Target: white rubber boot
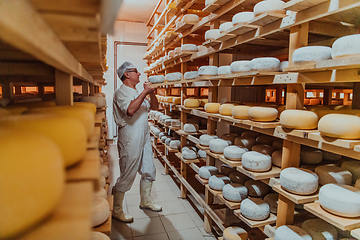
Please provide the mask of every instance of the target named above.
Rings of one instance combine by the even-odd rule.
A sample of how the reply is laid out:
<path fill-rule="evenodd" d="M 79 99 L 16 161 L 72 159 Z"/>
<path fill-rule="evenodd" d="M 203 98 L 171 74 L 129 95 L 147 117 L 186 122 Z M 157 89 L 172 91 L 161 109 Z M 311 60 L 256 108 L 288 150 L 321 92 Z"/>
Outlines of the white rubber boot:
<path fill-rule="evenodd" d="M 133 217 L 124 213 L 123 210 L 123 203 L 124 195 L 125 193 L 118 191 L 114 191 L 113 189 L 114 200 L 113 205 L 112 218 L 113 218 L 119 221 L 129 223 L 133 222 Z"/>
<path fill-rule="evenodd" d="M 140 194 L 141 200 L 139 208 L 142 209 L 147 209 L 155 212 L 159 212 L 162 211 L 162 207 L 153 203 L 150 197 L 151 194 L 152 182 L 148 181 L 140 181 Z"/>

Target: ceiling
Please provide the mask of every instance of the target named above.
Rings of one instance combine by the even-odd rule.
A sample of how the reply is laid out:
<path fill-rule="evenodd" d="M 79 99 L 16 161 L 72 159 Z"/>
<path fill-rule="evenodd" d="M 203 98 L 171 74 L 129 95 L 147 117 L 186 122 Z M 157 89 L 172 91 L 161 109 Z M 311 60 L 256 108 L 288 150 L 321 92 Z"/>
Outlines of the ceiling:
<path fill-rule="evenodd" d="M 159 1 L 160 0 L 123 0 L 121 7 L 117 16 L 117 20 L 124 20 L 129 21 L 142 22 L 147 23 L 151 14 Z M 161 6 L 160 6 L 160 11 L 165 7 Z"/>

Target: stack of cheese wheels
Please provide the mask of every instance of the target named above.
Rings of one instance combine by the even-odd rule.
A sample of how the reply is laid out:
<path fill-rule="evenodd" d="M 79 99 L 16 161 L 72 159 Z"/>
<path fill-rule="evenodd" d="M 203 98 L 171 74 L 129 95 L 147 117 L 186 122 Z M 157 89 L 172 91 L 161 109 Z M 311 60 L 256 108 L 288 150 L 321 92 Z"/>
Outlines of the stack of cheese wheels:
<path fill-rule="evenodd" d="M 242 166 L 246 169 L 250 171 L 258 172 L 262 172 L 270 170 L 272 165 L 271 162 L 271 156 L 269 155 L 254 151 L 250 151 L 245 153 L 242 155 Z"/>
<path fill-rule="evenodd" d="M 322 135 L 329 137 L 345 139 L 360 139 L 360 118 L 359 116 L 344 114 L 329 114 L 322 117 L 319 121 L 318 125 L 318 129 Z"/>
<path fill-rule="evenodd" d="M 360 162 L 357 160 L 353 160 L 351 161 L 346 161 L 341 164 L 341 168 L 350 171 L 352 175 L 352 182 L 355 183 L 358 178 L 359 180 L 360 176 Z"/>
<path fill-rule="evenodd" d="M 200 127 L 196 124 L 186 123 L 184 126 L 184 131 L 188 133 L 194 133 L 198 132 L 199 128 Z"/>
<path fill-rule="evenodd" d="M 285 3 L 283 1 L 279 0 L 266 0 L 260 2 L 255 5 L 253 10 L 255 16 L 258 16 L 264 13 L 278 13 L 285 14 L 286 12 L 283 8 Z"/>
<path fill-rule="evenodd" d="M 280 183 L 282 187 L 283 188 L 288 191 L 295 194 L 302 195 L 308 195 L 312 194 L 316 192 L 318 188 L 319 180 L 318 176 L 313 172 L 307 169 L 302 169 L 293 167 L 289 167 L 284 169 L 283 169 L 280 174 Z"/>
<path fill-rule="evenodd" d="M 276 193 L 270 193 L 266 195 L 263 200 L 268 204 L 270 208 L 270 212 L 273 213 L 277 214 L 278 202 L 278 194 Z"/>
<path fill-rule="evenodd" d="M 99 232 L 91 232 L 90 240 L 110 240 L 110 239 L 106 234 Z"/>
<path fill-rule="evenodd" d="M 183 44 L 181 47 L 182 52 L 197 52 L 197 45 L 193 44 Z"/>
<path fill-rule="evenodd" d="M 185 99 L 184 102 L 184 106 L 190 108 L 196 108 L 200 106 L 200 101 L 198 99 L 188 98 L 189 99 Z"/>
<path fill-rule="evenodd" d="M 181 97 L 173 97 L 173 104 L 179 105 L 180 103 L 181 105 Z"/>
<path fill-rule="evenodd" d="M 315 173 L 318 175 L 319 179 L 319 184 L 321 185 L 325 185 L 329 183 L 335 183 L 342 184 L 351 185 L 352 181 L 352 175 L 350 171 L 346 170 L 334 165 L 326 165 L 322 166 L 319 166 L 315 168 Z"/>
<path fill-rule="evenodd" d="M 214 166 L 203 166 L 199 168 L 199 176 L 204 179 L 208 179 L 213 175 L 218 174 L 218 169 Z"/>
<path fill-rule="evenodd" d="M 277 228 L 276 229 L 274 239 L 277 240 L 288 240 L 292 239 L 301 240 L 312 240 L 312 237 L 303 229 L 299 227 L 292 225 L 283 225 Z"/>
<path fill-rule="evenodd" d="M 280 149 L 281 150 L 277 150 L 272 153 L 271 158 L 272 164 L 278 167 L 281 167 L 282 159 L 282 150 Z"/>
<path fill-rule="evenodd" d="M 318 124 L 318 119 L 317 114 L 311 111 L 301 110 L 290 109 L 288 110 L 284 110 L 280 115 L 280 123 L 282 127 L 294 129 L 316 129 Z"/>
<path fill-rule="evenodd" d="M 229 183 L 224 186 L 222 190 L 223 192 L 223 197 L 227 200 L 234 202 L 240 202 L 245 199 L 246 199 L 248 195 L 248 191 L 246 187 L 240 184 L 236 183 Z"/>
<path fill-rule="evenodd" d="M 177 120 L 172 121 L 171 123 L 171 127 L 176 128 L 180 128 L 181 126 L 181 121 L 176 119 Z"/>
<path fill-rule="evenodd" d="M 96 107 L 97 108 L 105 107 L 106 105 L 106 98 L 101 96 L 83 96 L 78 99 L 79 102 L 88 102 L 93 103 Z"/>
<path fill-rule="evenodd" d="M 223 33 L 228 32 L 226 31 L 233 27 L 233 23 L 231 22 L 224 22 L 226 23 L 222 23 L 219 27 L 220 34 L 221 33 Z"/>
<path fill-rule="evenodd" d="M 252 61 L 242 60 L 240 61 L 235 61 L 230 64 L 230 71 L 233 73 L 238 73 L 243 72 L 250 71 L 250 62 Z"/>
<path fill-rule="evenodd" d="M 226 240 L 247 240 L 248 238 L 248 233 L 243 228 L 237 227 L 227 227 L 223 232 L 223 239 Z"/>
<path fill-rule="evenodd" d="M 209 186 L 210 188 L 215 190 L 222 191 L 223 187 L 227 184 L 230 183 L 230 179 L 226 176 L 218 175 L 212 175 L 209 179 Z"/>
<path fill-rule="evenodd" d="M 207 47 L 202 45 L 198 45 L 197 48 L 198 48 L 198 52 L 205 52 L 209 49 Z"/>
<path fill-rule="evenodd" d="M 262 58 L 255 58 L 250 61 L 250 70 L 266 71 L 271 72 L 278 72 L 280 69 L 280 60 L 276 58 L 270 57 L 264 57 Z"/>
<path fill-rule="evenodd" d="M 205 146 L 209 146 L 209 142 L 214 139 L 215 139 L 215 136 L 204 134 L 200 136 L 199 139 L 200 145 Z"/>
<path fill-rule="evenodd" d="M 219 113 L 219 111 L 221 104 L 219 103 L 206 103 L 204 107 L 204 110 L 208 113 Z"/>
<path fill-rule="evenodd" d="M 183 147 L 182 152 L 182 157 L 187 160 L 190 160 L 197 159 L 197 154 L 194 150 L 190 149 L 184 149 Z"/>
<path fill-rule="evenodd" d="M 250 180 L 248 179 L 250 178 L 245 175 L 237 171 L 232 173 L 229 175 L 230 181 L 234 183 L 238 183 L 244 185 L 246 181 Z"/>
<path fill-rule="evenodd" d="M 162 75 L 153 75 L 155 76 L 150 76 L 148 77 L 148 81 L 152 83 L 161 83 L 165 81 L 165 77 Z"/>
<path fill-rule="evenodd" d="M 307 147 L 302 147 L 300 153 L 300 162 L 307 164 L 317 164 L 321 162 L 323 157 L 322 156 L 322 151 L 318 149 Z"/>
<path fill-rule="evenodd" d="M 279 150 L 283 148 L 283 141 L 281 140 L 275 140 L 272 145 L 275 149 Z"/>
<path fill-rule="evenodd" d="M 292 57 L 292 61 L 296 63 L 307 62 L 323 60 L 331 59 L 331 49 L 330 47 L 322 46 L 308 46 L 300 48 L 299 48 L 295 50 Z"/>
<path fill-rule="evenodd" d="M 232 167 L 226 164 L 222 164 L 220 168 L 221 168 L 221 173 L 226 176 L 229 176 L 231 173 L 236 172 L 236 168 L 234 167 Z"/>
<path fill-rule="evenodd" d="M 238 137 L 238 135 L 234 133 L 225 133 L 227 134 L 222 134 L 221 137 L 221 139 L 227 140 L 231 141 L 232 145 L 234 142 L 236 137 Z"/>
<path fill-rule="evenodd" d="M 321 219 L 307 219 L 302 223 L 301 228 L 305 230 L 312 238 L 313 239 L 337 239 L 338 237 L 338 233 L 335 227 Z"/>
<path fill-rule="evenodd" d="M 275 137 L 265 135 L 261 135 L 257 137 L 256 140 L 257 144 L 261 144 L 270 145 L 270 147 L 273 143 L 275 139 L 273 138 Z"/>
<path fill-rule="evenodd" d="M 218 67 L 216 66 L 201 66 L 198 70 L 199 77 L 200 76 L 217 76 L 218 74 Z"/>
<path fill-rule="evenodd" d="M 10 239 L 31 228 L 45 218 L 49 216 L 61 199 L 65 184 L 65 173 L 63 164 L 62 153 L 56 144 L 50 139 L 38 133 L 32 131 L 21 129 L 3 128 L 1 124 L 0 131 L 0 150 L 2 158 L 0 162 L 0 183 L 1 195 L 0 200 L 1 210 L 0 227 L 1 225 L 0 239 Z"/>
<path fill-rule="evenodd" d="M 230 66 L 220 66 L 218 69 L 218 75 L 226 75 L 231 74 Z"/>
<path fill-rule="evenodd" d="M 234 25 L 243 23 L 247 23 L 253 20 L 254 18 L 255 17 L 253 12 L 241 12 L 236 14 L 235 14 L 232 19 L 233 26 Z"/>
<path fill-rule="evenodd" d="M 322 151 L 323 155 L 323 159 L 329 161 L 338 161 L 340 160 L 342 156 L 338 154 L 333 153 L 325 151 Z"/>
<path fill-rule="evenodd" d="M 223 151 L 224 157 L 227 159 L 237 161 L 241 160 L 243 154 L 247 152 L 248 150 L 248 149 L 244 147 L 232 146 L 227 146 Z"/>
<path fill-rule="evenodd" d="M 92 226 L 93 227 L 103 224 L 109 217 L 110 212 L 110 208 L 109 204 L 107 200 L 101 197 L 94 197 L 93 202 L 92 209 L 91 207 Z"/>
<path fill-rule="evenodd" d="M 281 62 L 280 63 L 280 71 L 282 71 L 282 73 L 285 69 L 286 68 L 289 66 L 289 61 L 283 61 Z"/>
<path fill-rule="evenodd" d="M 248 112 L 250 108 L 249 106 L 241 105 L 237 105 L 232 108 L 232 116 L 237 119 L 249 119 L 249 115 Z"/>
<path fill-rule="evenodd" d="M 199 149 L 198 152 L 199 159 L 200 158 L 206 158 L 206 151 L 204 150 Z"/>
<path fill-rule="evenodd" d="M 360 193 L 359 189 L 351 186 L 346 185 L 334 184 L 330 183 L 325 185 L 320 188 L 319 195 L 319 201 L 321 206 L 327 211 L 333 214 L 344 217 L 360 217 Z"/>
<path fill-rule="evenodd" d="M 261 181 L 259 180 L 249 180 L 245 182 L 245 186 L 247 187 L 248 191 L 248 195 L 254 197 L 264 197 L 267 193 L 268 195 L 269 190 L 269 186 Z"/>
<path fill-rule="evenodd" d="M 277 116 L 278 118 L 278 113 L 277 109 L 270 107 L 251 107 L 248 112 L 250 120 L 254 121 L 265 122 L 270 122 L 276 120 Z"/>
<path fill-rule="evenodd" d="M 342 37 L 338 39 L 334 42 L 332 46 L 332 50 L 331 54 L 332 58 L 336 58 L 347 57 L 355 56 L 360 53 L 360 49 L 357 43 L 360 41 L 360 34 L 353 34 L 355 35 L 350 35 Z"/>
<path fill-rule="evenodd" d="M 211 152 L 218 153 L 223 153 L 224 149 L 229 146 L 229 144 L 226 140 L 220 139 L 214 139 L 209 142 L 209 147 L 211 151 Z"/>
<path fill-rule="evenodd" d="M 182 21 L 189 24 L 194 24 L 198 22 L 199 22 L 200 19 L 198 15 L 194 14 L 186 14 L 182 17 Z"/>
<path fill-rule="evenodd" d="M 264 154 L 270 155 L 276 150 L 271 146 L 263 144 L 256 144 L 258 145 L 254 145 L 251 149 L 253 151 L 254 151 Z"/>
<path fill-rule="evenodd" d="M 180 140 L 171 140 L 169 144 L 169 146 L 170 148 L 177 149 L 181 147 L 181 143 Z"/>
<path fill-rule="evenodd" d="M 234 142 L 234 144 L 238 146 L 247 148 L 248 150 L 252 150 L 251 149 L 256 143 L 256 142 L 255 138 L 249 137 L 237 137 Z"/>
<path fill-rule="evenodd" d="M 188 80 L 197 78 L 198 77 L 199 77 L 198 71 L 188 71 L 190 72 L 185 72 L 184 77 L 184 79 Z"/>
<path fill-rule="evenodd" d="M 228 116 L 232 116 L 232 109 L 234 106 L 233 104 L 229 104 L 225 103 L 226 104 L 221 104 L 221 106 L 219 108 L 219 113 L 222 115 Z"/>
<path fill-rule="evenodd" d="M 270 208 L 268 204 L 263 200 L 258 198 L 247 198 L 241 202 L 240 208 L 240 212 L 244 217 L 248 219 L 257 221 L 264 220 L 268 218 L 270 214 Z"/>
<path fill-rule="evenodd" d="M 181 81 L 183 76 L 182 73 L 178 72 L 173 72 L 175 73 L 170 73 L 166 74 L 165 79 L 165 80 L 170 81 Z"/>
<path fill-rule="evenodd" d="M 218 29 L 209 29 L 211 30 L 207 30 L 205 33 L 205 41 L 212 41 L 218 37 L 219 37 L 220 33 L 220 30 Z"/>

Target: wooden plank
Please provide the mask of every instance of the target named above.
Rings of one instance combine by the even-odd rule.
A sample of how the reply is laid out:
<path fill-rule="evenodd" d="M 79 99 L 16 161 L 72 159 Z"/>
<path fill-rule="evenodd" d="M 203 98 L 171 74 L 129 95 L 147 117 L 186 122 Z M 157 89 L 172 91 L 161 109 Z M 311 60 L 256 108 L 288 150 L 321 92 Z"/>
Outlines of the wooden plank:
<path fill-rule="evenodd" d="M 237 24 L 235 25 L 226 32 L 229 34 L 241 35 L 256 29 L 260 26 L 252 25 L 250 25 L 246 23 L 240 23 L 242 24 Z"/>
<path fill-rule="evenodd" d="M 199 160 L 197 159 L 190 159 L 192 160 L 185 159 L 183 158 L 181 153 L 179 152 L 175 153 L 175 154 L 182 162 L 186 164 L 195 163 L 199 162 Z"/>
<path fill-rule="evenodd" d="M 110 211 L 114 210 L 113 209 L 113 205 L 114 197 L 113 195 L 107 195 L 106 199 L 108 202 L 110 207 Z"/>
<path fill-rule="evenodd" d="M 360 229 L 359 228 L 357 229 L 351 230 L 350 234 L 352 234 L 350 235 L 356 238 L 356 239 L 360 239 Z"/>
<path fill-rule="evenodd" d="M 193 27 L 194 24 L 193 23 L 179 22 L 177 25 L 177 26 L 174 31 L 178 33 L 181 33 L 185 31 L 185 30 L 190 28 Z"/>
<path fill-rule="evenodd" d="M 270 171 L 264 172 L 253 172 L 245 169 L 241 164 L 237 166 L 237 170 L 247 176 L 254 180 L 260 180 L 273 178 L 281 176 L 280 175 L 281 169 L 275 166 L 272 166 Z"/>
<path fill-rule="evenodd" d="M 93 231 L 100 232 L 105 234 L 110 237 L 111 231 L 112 216 L 112 212 L 110 210 L 110 213 L 108 219 L 102 224 L 98 226 L 94 227 L 93 226 Z"/>
<path fill-rule="evenodd" d="M 238 210 L 234 210 L 234 214 L 238 217 L 246 224 L 251 228 L 260 227 L 267 225 L 272 224 L 276 222 L 276 216 L 274 214 L 270 213 L 270 215 L 267 219 L 260 221 L 258 221 L 250 220 L 241 215 L 240 210 L 239 208 Z"/>
<path fill-rule="evenodd" d="M 275 185 L 271 188 L 275 191 L 280 194 L 284 196 L 288 199 L 297 204 L 301 204 L 313 202 L 318 200 L 319 196 L 319 191 L 316 192 L 316 193 L 309 195 L 299 195 L 291 193 L 285 190 L 280 186 L 282 185 Z"/>
<path fill-rule="evenodd" d="M 203 179 L 197 174 L 195 174 L 195 178 L 203 185 L 204 185 L 208 184 L 208 180 L 204 179 Z"/>
<path fill-rule="evenodd" d="M 345 148 L 353 149 L 355 146 L 360 144 L 360 140 L 356 140 L 338 139 L 324 136 L 319 132 L 315 132 L 317 133 L 309 133 L 308 138 L 313 140 L 326 143 L 332 145 Z"/>
<path fill-rule="evenodd" d="M 281 19 L 286 16 L 286 14 L 278 13 L 264 13 L 262 14 L 247 23 L 250 25 L 264 26 L 266 25 L 274 22 Z"/>
<path fill-rule="evenodd" d="M 213 153 L 213 152 L 209 150 L 205 150 L 207 155 L 208 155 L 216 159 L 220 159 L 221 155 L 222 156 L 224 155 L 222 154 Z"/>
<path fill-rule="evenodd" d="M 0 75 L 9 76 L 14 76 L 12 75 L 21 76 L 54 76 L 55 72 L 54 68 L 43 63 L 35 62 L 1 62 L 0 65 Z"/>
<path fill-rule="evenodd" d="M 228 159 L 223 155 L 222 154 L 219 158 L 219 160 L 228 165 L 232 167 L 236 167 L 241 165 L 241 160 L 230 160 Z"/>
<path fill-rule="evenodd" d="M 190 133 L 186 132 L 183 130 L 179 130 L 175 132 L 177 133 L 177 134 L 181 136 L 185 136 L 192 135 L 194 136 L 204 134 L 204 132 L 203 134 L 204 130 L 199 130 L 198 132 L 194 133 Z"/>
<path fill-rule="evenodd" d="M 354 151 L 359 152 L 360 152 L 360 145 L 356 145 L 355 147 L 354 145 Z"/>
<path fill-rule="evenodd" d="M 198 144 L 196 144 L 196 146 L 197 148 L 202 150 L 205 151 L 210 149 L 209 146 L 205 146 Z M 360 145 L 359 147 L 359 152 L 360 150 Z"/>
<path fill-rule="evenodd" d="M 73 105 L 73 77 L 69 74 L 56 69 L 55 72 L 55 89 L 56 101 L 56 105 Z"/>
<path fill-rule="evenodd" d="M 214 196 L 218 196 L 222 194 L 222 191 L 212 189 L 212 187 L 211 189 L 207 183 L 205 186 L 206 190 L 207 188 L 209 192 Z"/>
<path fill-rule="evenodd" d="M 215 45 L 219 43 L 217 42 L 222 42 L 236 37 L 238 35 L 234 34 L 231 34 L 226 32 L 221 34 L 220 35 L 220 36 L 215 39 L 214 42 Z"/>
<path fill-rule="evenodd" d="M 191 135 L 188 135 L 187 138 L 189 140 L 194 143 L 194 144 L 199 145 L 199 139 Z"/>
<path fill-rule="evenodd" d="M 284 10 L 288 10 L 298 12 L 307 9 L 324 2 L 329 1 L 327 0 L 293 0 L 286 2 L 283 8 Z"/>
<path fill-rule="evenodd" d="M 334 215 L 328 212 L 323 209 L 318 201 L 312 203 L 304 204 L 304 209 L 327 222 L 341 229 L 342 230 L 351 230 L 360 227 L 360 218 L 346 218 Z"/>
<path fill-rule="evenodd" d="M 307 139 L 308 138 L 310 133 L 318 133 L 318 130 L 303 130 L 293 129 L 285 128 L 281 126 L 277 126 L 275 130 L 277 134 L 281 134 L 285 138 L 287 135 L 296 137 L 301 138 Z"/>
<path fill-rule="evenodd" d="M 31 3 L 35 6 L 38 11 L 43 12 L 52 12 L 67 13 L 68 15 L 73 14 L 94 15 L 99 12 L 100 4 L 101 3 L 97 0 L 87 0 L 85 5 L 83 0 L 63 0 L 51 1 L 35 0 L 31 0 Z"/>
<path fill-rule="evenodd" d="M 243 124 L 255 127 L 264 129 L 267 128 L 275 128 L 280 125 L 280 122 L 276 121 L 272 122 L 257 122 L 249 120 L 242 120 L 242 124 Z"/>
<path fill-rule="evenodd" d="M 237 209 L 239 209 L 241 204 L 241 203 L 234 202 L 226 200 L 223 196 L 222 193 L 221 194 L 217 196 L 220 200 L 222 202 L 230 209 L 232 210 Z"/>

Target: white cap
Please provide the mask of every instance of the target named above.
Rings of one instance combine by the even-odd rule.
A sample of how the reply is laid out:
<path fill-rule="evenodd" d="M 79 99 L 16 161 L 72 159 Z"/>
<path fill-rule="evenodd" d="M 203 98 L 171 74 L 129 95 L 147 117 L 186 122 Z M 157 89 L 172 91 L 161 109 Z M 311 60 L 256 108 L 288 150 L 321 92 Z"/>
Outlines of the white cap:
<path fill-rule="evenodd" d="M 121 79 L 121 78 L 126 71 L 127 69 L 131 69 L 136 68 L 131 62 L 125 61 L 117 70 L 118 77 Z"/>

